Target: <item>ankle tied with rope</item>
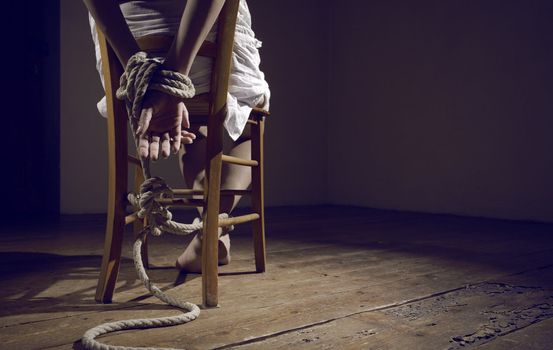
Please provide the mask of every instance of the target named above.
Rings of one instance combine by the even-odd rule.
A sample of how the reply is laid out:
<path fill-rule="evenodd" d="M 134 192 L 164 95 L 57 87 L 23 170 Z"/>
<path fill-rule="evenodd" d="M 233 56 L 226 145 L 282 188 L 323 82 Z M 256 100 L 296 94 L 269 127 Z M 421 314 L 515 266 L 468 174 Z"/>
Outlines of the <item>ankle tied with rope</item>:
<path fill-rule="evenodd" d="M 156 199 L 173 197 L 173 191 L 161 177 L 151 177 L 149 160 L 140 160 L 145 180 L 141 185 L 139 194 L 129 193 L 128 200 L 133 207 L 138 209 L 134 214 L 140 219 L 146 219 L 147 225 L 138 236 L 133 246 L 133 256 L 135 268 L 140 279 L 144 285 L 153 296 L 168 304 L 187 311 L 181 315 L 146 319 L 132 319 L 106 323 L 95 327 L 87 331 L 82 338 L 82 343 L 85 348 L 91 350 L 134 350 L 138 349 L 161 350 L 168 348 L 138 347 L 131 347 L 110 345 L 99 342 L 95 338 L 105 334 L 124 330 L 163 327 L 178 325 L 189 322 L 197 318 L 200 313 L 199 307 L 192 303 L 178 300 L 166 294 L 149 279 L 142 262 L 141 249 L 148 234 L 159 236 L 162 232 L 166 232 L 178 235 L 188 235 L 202 230 L 203 224 L 200 220 L 190 224 L 185 224 L 173 221 L 171 212 L 164 206 L 159 203 Z M 158 90 L 182 98 L 190 98 L 194 96 L 195 90 L 190 78 L 180 73 L 163 69 L 163 63 L 161 59 L 148 57 L 146 52 L 138 52 L 130 58 L 120 79 L 120 86 L 116 93 L 117 98 L 125 101 L 128 115 L 132 130 L 136 131 L 142 106 L 142 100 L 147 90 Z M 228 214 L 219 214 L 219 219 L 229 218 Z M 227 230 L 231 231 L 233 227 L 229 226 Z"/>

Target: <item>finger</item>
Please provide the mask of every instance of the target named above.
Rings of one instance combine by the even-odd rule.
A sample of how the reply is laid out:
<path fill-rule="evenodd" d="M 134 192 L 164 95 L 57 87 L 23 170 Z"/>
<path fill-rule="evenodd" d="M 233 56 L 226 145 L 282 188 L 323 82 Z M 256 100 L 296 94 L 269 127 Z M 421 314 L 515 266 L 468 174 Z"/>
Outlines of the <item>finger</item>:
<path fill-rule="evenodd" d="M 189 137 L 184 137 L 182 138 L 181 139 L 181 144 L 191 144 L 193 143 L 193 139 Z"/>
<path fill-rule="evenodd" d="M 152 119 L 152 112 L 153 112 L 152 108 L 144 108 L 141 110 L 141 114 L 139 120 L 139 125 L 136 132 L 137 136 L 139 134 L 145 135 L 149 127 L 151 119 Z"/>
<path fill-rule="evenodd" d="M 170 135 L 173 139 L 172 147 L 172 151 L 176 154 L 179 150 L 181 146 L 181 137 L 182 123 L 182 119 L 175 127 L 170 130 Z M 183 102 L 179 103 L 178 108 L 185 108 Z M 179 111 L 181 118 L 182 116 L 182 110 Z"/>
<path fill-rule="evenodd" d="M 170 131 L 170 135 L 173 140 L 171 147 L 173 152 L 173 153 L 177 153 L 179 150 L 181 146 L 182 131 L 181 131 L 180 127 L 176 127 L 178 128 L 175 128 Z"/>
<path fill-rule="evenodd" d="M 152 135 L 150 139 L 149 155 L 152 160 L 155 161 L 158 159 L 159 151 L 159 147 L 160 139 L 159 135 Z"/>
<path fill-rule="evenodd" d="M 196 135 L 193 133 L 186 130 L 182 130 L 181 132 L 181 136 L 184 137 L 188 137 L 192 139 L 196 139 Z"/>
<path fill-rule="evenodd" d="M 169 133 L 164 133 L 161 138 L 161 154 L 163 158 L 167 158 L 170 154 L 170 146 L 171 146 L 170 142 L 170 138 Z"/>
<path fill-rule="evenodd" d="M 181 143 L 184 144 L 192 144 L 194 140 L 196 138 L 195 134 L 188 132 L 183 130 L 181 133 Z"/>
<path fill-rule="evenodd" d="M 182 117 L 182 127 L 188 129 L 186 128 L 190 128 L 189 115 L 188 111 L 186 107 L 183 102 L 182 107 L 181 113 Z"/>
<path fill-rule="evenodd" d="M 149 142 L 147 136 L 143 135 L 138 136 L 139 140 L 138 141 L 138 147 L 137 152 L 140 158 L 144 160 L 148 158 Z"/>

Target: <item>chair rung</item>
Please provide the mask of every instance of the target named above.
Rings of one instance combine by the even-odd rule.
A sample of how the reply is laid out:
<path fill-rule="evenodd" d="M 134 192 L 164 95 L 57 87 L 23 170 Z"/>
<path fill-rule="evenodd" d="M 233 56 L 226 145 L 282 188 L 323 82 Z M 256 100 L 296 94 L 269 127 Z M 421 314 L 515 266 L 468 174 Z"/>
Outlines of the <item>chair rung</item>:
<path fill-rule="evenodd" d="M 261 108 L 255 107 L 252 110 L 251 114 L 254 116 L 270 116 L 270 112 Z"/>
<path fill-rule="evenodd" d="M 230 190 L 226 189 L 228 190 L 220 190 L 221 195 L 224 196 L 245 195 L 249 195 L 253 192 L 250 190 Z"/>
<path fill-rule="evenodd" d="M 227 163 L 239 165 L 250 166 L 258 166 L 258 161 L 254 160 L 250 160 L 231 156 L 227 155 L 222 155 L 222 161 Z"/>
<path fill-rule="evenodd" d="M 174 195 L 188 196 L 193 195 L 203 195 L 204 193 L 204 191 L 200 189 L 173 189 L 172 191 Z"/>
<path fill-rule="evenodd" d="M 161 199 L 156 199 L 157 202 L 163 205 L 168 206 L 189 207 L 200 207 L 204 206 L 204 201 L 201 199 L 195 199 L 175 198 L 159 198 Z"/>
<path fill-rule="evenodd" d="M 197 54 L 199 56 L 215 58 L 217 54 L 217 47 L 215 43 L 207 41 L 204 41 Z"/>
<path fill-rule="evenodd" d="M 152 53 L 161 53 L 165 54 L 170 48 L 173 42 L 174 37 L 169 35 L 157 34 L 143 36 L 137 39 L 137 42 L 142 51 L 146 51 Z M 216 57 L 216 53 L 217 45 L 213 42 L 208 41 L 204 41 L 201 46 L 197 54 L 197 55 L 207 57 Z"/>
<path fill-rule="evenodd" d="M 240 224 L 257 220 L 260 218 L 260 215 L 256 213 L 251 213 L 253 214 L 248 214 L 240 216 L 232 217 L 225 219 L 219 219 L 219 226 L 221 227 Z M 139 219 L 135 213 L 125 216 L 125 225 L 132 223 Z"/>
<path fill-rule="evenodd" d="M 191 125 L 207 126 L 208 124 L 208 116 L 201 111 L 194 114 L 193 114 L 190 112 L 189 112 L 191 116 L 189 121 Z"/>
<path fill-rule="evenodd" d="M 253 214 L 248 214 L 219 220 L 219 226 L 221 227 L 240 224 L 257 220 L 260 218 L 260 215 L 256 213 L 251 213 Z"/>
<path fill-rule="evenodd" d="M 208 118 L 206 117 L 209 115 L 210 97 L 208 93 L 197 95 L 192 98 L 183 100 L 190 115 L 190 123 L 192 124 L 207 125 Z"/>
<path fill-rule="evenodd" d="M 203 195 L 205 191 L 198 189 L 173 189 L 173 194 L 175 195 L 184 196 Z M 223 196 L 246 195 L 247 195 L 251 194 L 251 190 L 237 190 L 227 189 L 225 190 L 220 190 L 220 194 Z"/>
<path fill-rule="evenodd" d="M 127 215 L 125 218 L 125 225 L 127 225 L 134 222 L 138 219 L 138 215 L 137 217 L 136 213 L 132 213 L 134 214 Z"/>

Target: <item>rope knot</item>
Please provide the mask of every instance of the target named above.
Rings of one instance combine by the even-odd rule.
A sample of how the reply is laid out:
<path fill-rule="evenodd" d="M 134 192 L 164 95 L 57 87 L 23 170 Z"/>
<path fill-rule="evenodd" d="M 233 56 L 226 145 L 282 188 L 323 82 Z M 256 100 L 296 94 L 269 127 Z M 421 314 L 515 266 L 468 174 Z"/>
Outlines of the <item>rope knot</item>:
<path fill-rule="evenodd" d="M 126 102 L 127 112 L 130 118 L 139 119 L 144 96 L 148 90 L 157 90 L 181 98 L 192 98 L 195 94 L 195 89 L 191 79 L 187 76 L 179 72 L 163 69 L 163 61 L 159 58 L 149 57 L 145 51 L 140 51 L 131 56 L 120 79 L 120 85 L 116 92 L 116 97 Z"/>
<path fill-rule="evenodd" d="M 161 177 L 151 177 L 143 182 L 140 188 L 140 193 L 135 200 L 139 209 L 136 215 L 140 218 L 146 217 L 148 222 L 148 228 L 153 235 L 157 236 L 161 235 L 164 226 L 172 220 L 172 213 L 165 207 L 155 200 L 157 199 L 167 197 L 173 197 L 173 193 L 171 189 Z"/>

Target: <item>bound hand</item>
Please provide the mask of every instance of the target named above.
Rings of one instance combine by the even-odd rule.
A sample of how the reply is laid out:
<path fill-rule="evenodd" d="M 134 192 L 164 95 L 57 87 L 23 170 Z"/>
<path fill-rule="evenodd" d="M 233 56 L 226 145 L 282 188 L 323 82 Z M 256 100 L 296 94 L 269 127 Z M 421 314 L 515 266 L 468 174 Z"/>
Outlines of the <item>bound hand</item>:
<path fill-rule="evenodd" d="M 139 139 L 137 153 L 143 159 L 150 157 L 153 161 L 158 159 L 160 147 L 162 157 L 167 158 L 172 150 L 174 154 L 180 149 L 181 143 L 188 144 L 192 143 L 195 138 L 194 134 L 185 130 L 190 127 L 188 112 L 182 99 L 165 93 L 153 90 L 149 90 L 144 97 L 142 104 L 142 109 L 139 121 L 139 126 L 136 132 Z"/>

